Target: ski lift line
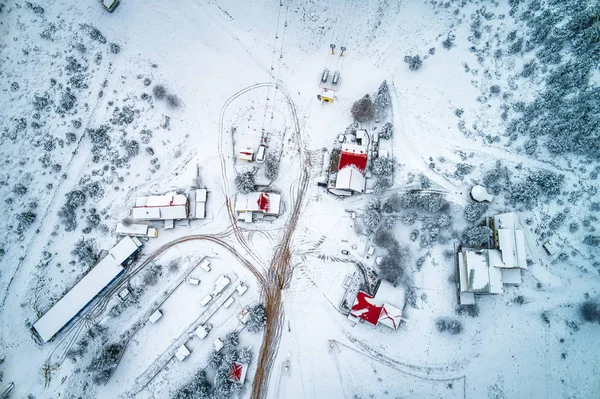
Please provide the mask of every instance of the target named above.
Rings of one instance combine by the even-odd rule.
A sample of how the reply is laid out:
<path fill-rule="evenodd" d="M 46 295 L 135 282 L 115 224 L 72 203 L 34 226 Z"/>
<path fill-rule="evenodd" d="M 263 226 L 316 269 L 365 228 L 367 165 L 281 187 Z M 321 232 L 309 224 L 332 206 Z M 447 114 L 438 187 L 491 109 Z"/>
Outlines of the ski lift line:
<path fill-rule="evenodd" d="M 354 19 L 356 12 L 357 4 L 356 0 L 351 2 L 350 15 L 347 19 L 347 23 L 344 35 L 342 40 L 340 44 L 345 47 L 349 47 L 348 41 L 350 34 L 350 27 Z M 336 65 L 336 70 L 341 72 L 343 68 L 345 57 L 343 56 L 339 56 Z"/>
<path fill-rule="evenodd" d="M 277 69 L 277 76 L 275 81 L 276 85 L 278 85 L 280 81 L 281 66 L 281 62 L 282 62 L 285 44 L 285 38 L 288 24 L 289 8 L 289 0 L 286 6 L 286 10 L 284 26 L 281 39 L 280 54 Z M 274 89 L 273 100 L 271 108 L 271 117 L 269 123 L 269 131 L 271 131 L 273 120 L 273 115 L 275 107 L 276 102 L 277 90 L 277 86 L 275 86 Z"/>
<path fill-rule="evenodd" d="M 281 13 L 281 9 L 282 3 L 280 2 L 278 6 L 277 20 L 276 25 L 275 36 L 273 44 L 272 57 L 270 65 L 269 76 L 269 83 L 271 83 L 273 78 L 273 66 L 275 62 L 275 57 L 277 46 L 277 42 L 279 34 L 279 28 Z M 265 104 L 262 124 L 261 129 L 261 135 L 264 131 L 266 118 L 267 117 L 269 96 L 271 87 L 267 85 L 267 91 L 265 99 Z"/>

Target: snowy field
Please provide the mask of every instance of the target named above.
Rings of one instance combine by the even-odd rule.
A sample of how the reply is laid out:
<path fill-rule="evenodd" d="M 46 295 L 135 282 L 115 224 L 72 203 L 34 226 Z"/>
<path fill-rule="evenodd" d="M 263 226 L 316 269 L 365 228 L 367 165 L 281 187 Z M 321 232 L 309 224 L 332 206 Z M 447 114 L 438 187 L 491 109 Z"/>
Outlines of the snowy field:
<path fill-rule="evenodd" d="M 124 1 L 110 14 L 97 2 L 0 0 L 0 193 L 3 215 L 0 232 L 0 392 L 14 382 L 9 398 L 247 398 L 600 398 L 600 252 L 598 176 L 600 169 L 600 10 L 593 0 L 318 1 Z M 151 222 L 160 234 L 145 241 L 139 258 L 49 343 L 42 343 L 31 327 L 98 262 L 100 252 L 116 245 L 116 224 L 128 218 L 137 197 L 177 191 L 186 194 L 198 187 L 208 188 L 207 219 L 178 222 L 168 231 L 162 222 Z M 520 286 L 505 286 L 503 294 L 479 296 L 475 307 L 457 307 L 455 247 L 479 247 L 488 239 L 483 217 L 515 211 L 525 232 L 527 263 Z M 369 160 L 367 193 L 341 199 L 316 184 L 324 179 L 337 138 L 350 127 L 381 134 L 378 160 Z M 346 277 L 355 274 L 367 291 L 380 277 L 400 287 L 406 295 L 399 329 L 351 322 L 341 308 Z M 231 221 L 240 174 L 254 174 L 255 189 L 282 195 L 280 218 L 250 224 Z M 333 104 L 317 100 L 323 69 L 341 72 Z M 238 153 L 249 147 L 255 150 L 264 138 L 268 144 L 266 163 L 240 161 Z M 227 370 L 234 360 L 247 365 L 246 382 L 242 385 L 227 381 Z M 474 203 L 468 192 L 477 183 L 496 195 L 490 204 Z M 206 307 L 200 304 L 224 273 L 231 284 Z M 369 93 L 375 116 L 357 118 L 355 102 Z M 265 304 L 268 321 L 253 312 L 249 325 L 239 322 L 242 311 Z M 280 287 L 279 324 L 269 318 L 274 287 Z M 193 334 L 200 324 L 213 326 L 206 339 Z M 173 356 L 183 343 L 191 353 L 183 362 Z M 197 266 L 205 256 L 212 262 L 210 273 Z M 212 344 L 219 337 L 226 347 L 216 355 Z M 154 324 L 147 320 L 159 308 L 164 316 Z M 549 240 L 556 246 L 551 255 L 541 246 Z M 383 138 L 386 122 L 394 127 L 390 138 Z M 249 289 L 242 295 L 234 289 L 243 281 Z M 130 294 L 125 300 L 117 296 L 126 287 Z M 445 329 L 440 320 L 460 327 Z"/>

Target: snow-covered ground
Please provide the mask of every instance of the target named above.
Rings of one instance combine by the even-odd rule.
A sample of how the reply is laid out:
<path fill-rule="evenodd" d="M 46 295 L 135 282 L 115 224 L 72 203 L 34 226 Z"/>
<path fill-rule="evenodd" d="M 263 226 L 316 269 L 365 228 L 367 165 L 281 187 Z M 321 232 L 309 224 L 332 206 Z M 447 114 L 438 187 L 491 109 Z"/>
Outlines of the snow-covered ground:
<path fill-rule="evenodd" d="M 237 316 L 243 308 L 265 300 L 260 284 L 237 255 L 244 257 L 264 275 L 291 216 L 304 143 L 312 164 L 312 177 L 291 245 L 293 275 L 283 294 L 283 319 L 281 339 L 268 383 L 268 398 L 406 397 L 473 398 L 590 398 L 600 396 L 598 324 L 583 322 L 578 309 L 582 301 L 599 297 L 598 246 L 587 245 L 596 228 L 598 159 L 549 152 L 541 139 L 506 130 L 519 114 L 517 103 L 536 100 L 554 66 L 539 67 L 530 79 L 520 73 L 536 52 L 509 50 L 517 37 L 526 37 L 525 9 L 538 16 L 537 1 L 523 1 L 514 16 L 509 2 L 453 1 L 234 1 L 124 2 L 110 15 L 96 2 L 76 3 L 59 0 L 47 4 L 0 0 L 0 194 L 4 216 L 0 236 L 0 389 L 14 381 L 13 397 L 171 397 L 202 370 L 207 369 L 213 340 L 239 329 L 241 348 L 252 347 L 253 356 L 241 397 L 250 397 L 262 335 L 244 329 Z M 98 251 L 116 244 L 115 225 L 128 216 L 136 197 L 176 190 L 190 191 L 194 185 L 209 189 L 207 219 L 165 230 L 159 222 L 159 237 L 147 240 L 140 258 L 125 276 L 133 297 L 124 302 L 103 293 L 94 311 L 43 346 L 35 340 L 30 327 L 94 265 Z M 491 183 L 498 195 L 485 214 L 516 210 L 526 231 L 528 268 L 519 287 L 508 287 L 503 295 L 478 298 L 479 316 L 457 315 L 452 250 L 470 223 L 462 215 L 473 183 Z M 415 209 L 381 213 L 403 250 L 406 280 L 412 286 L 399 330 L 352 323 L 340 311 L 344 279 L 361 265 L 376 271 L 375 258 L 388 252 L 380 247 L 372 257 L 365 254 L 374 237 L 363 228 L 369 200 L 379 198 L 382 206 L 409 189 L 423 189 L 442 194 L 447 203 L 441 212 Z M 352 122 L 351 105 L 368 92 L 373 96 L 383 80 L 389 83 L 391 104 L 384 117 L 361 125 L 371 133 L 390 120 L 396 132 L 385 144 L 396 159 L 394 186 L 383 193 L 339 199 L 315 184 L 322 172 L 322 154 Z M 276 221 L 241 225 L 252 254 L 235 238 L 225 201 L 235 193 L 234 174 L 259 166 L 256 183 L 282 195 L 283 215 Z M 564 183 L 553 198 L 539 194 L 539 201 L 516 201 L 512 187 L 540 170 L 563 175 Z M 228 308 L 209 313 L 199 303 L 222 273 L 251 287 Z M 264 176 L 264 165 L 240 163 L 235 153 L 248 146 L 257 146 L 264 130 L 280 160 L 278 177 L 272 182 Z M 108 383 L 95 381 L 91 363 L 106 346 L 123 343 L 126 347 Z M 214 329 L 205 340 L 189 339 L 190 357 L 182 363 L 170 356 L 196 322 L 207 317 Z M 322 105 L 316 97 L 323 68 L 342 72 L 334 103 Z M 464 330 L 458 335 L 437 332 L 436 321 L 443 316 L 460 320 Z M 299 119 L 302 143 L 295 137 L 292 109 L 275 83 L 288 92 Z M 164 245 L 191 235 L 195 240 L 172 245 L 150 262 L 145 261 Z M 203 256 L 211 257 L 214 269 L 209 274 L 195 267 Z M 411 71 L 404 56 L 420 55 L 423 66 Z M 551 257 L 541 247 L 549 238 L 560 247 Z M 155 325 L 145 321 L 159 307 L 165 314 Z M 590 85 L 599 83 L 598 67 L 589 72 Z M 187 275 L 203 280 L 198 287 L 184 282 Z M 439 223 L 440 214 L 450 215 L 451 223 Z M 455 39 L 448 50 L 442 43 L 450 36 Z M 220 144 L 223 148 L 225 170 L 221 167 Z M 328 45 L 337 44 L 334 56 Z"/>

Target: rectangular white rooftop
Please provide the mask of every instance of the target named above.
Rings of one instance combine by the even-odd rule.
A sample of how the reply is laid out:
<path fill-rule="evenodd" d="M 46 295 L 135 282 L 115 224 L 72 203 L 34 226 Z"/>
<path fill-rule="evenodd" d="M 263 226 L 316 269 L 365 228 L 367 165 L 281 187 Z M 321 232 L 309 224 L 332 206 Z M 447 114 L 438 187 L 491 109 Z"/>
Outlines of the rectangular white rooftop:
<path fill-rule="evenodd" d="M 188 349 L 184 344 L 179 347 L 175 354 L 175 356 L 179 361 L 183 361 L 190 355 L 190 351 Z"/>
<path fill-rule="evenodd" d="M 63 328 L 87 306 L 101 291 L 124 271 L 122 264 L 124 262 L 137 251 L 140 246 L 130 237 L 124 237 L 114 248 L 110 250 L 107 256 L 103 259 L 93 268 L 62 298 L 44 315 L 33 326 L 44 342 L 47 342 Z"/>
<path fill-rule="evenodd" d="M 159 309 L 158 309 L 150 316 L 148 320 L 152 323 L 156 323 L 163 315 L 162 311 Z"/>
<path fill-rule="evenodd" d="M 208 334 L 208 332 L 206 328 L 202 325 L 201 325 L 196 329 L 195 334 L 199 339 L 204 339 Z"/>

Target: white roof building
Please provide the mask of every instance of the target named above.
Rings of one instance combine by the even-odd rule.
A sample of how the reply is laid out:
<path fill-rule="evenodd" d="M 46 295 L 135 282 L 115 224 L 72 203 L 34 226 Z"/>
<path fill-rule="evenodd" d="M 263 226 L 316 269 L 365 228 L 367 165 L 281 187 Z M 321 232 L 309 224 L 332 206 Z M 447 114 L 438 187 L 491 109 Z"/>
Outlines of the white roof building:
<path fill-rule="evenodd" d="M 188 200 L 186 196 L 173 192 L 160 196 L 137 197 L 134 208 L 132 210 L 132 218 L 135 220 L 167 220 L 188 219 Z"/>
<path fill-rule="evenodd" d="M 522 283 L 521 269 L 527 269 L 524 233 L 519 224 L 517 215 L 513 213 L 506 213 L 493 216 L 489 221 L 494 237 L 495 248 L 477 250 L 464 248 L 458 253 L 459 303 L 464 304 L 474 304 L 476 294 L 498 294 L 504 292 L 503 284 L 518 284 Z"/>
<path fill-rule="evenodd" d="M 195 202 L 195 219 L 204 219 L 206 216 L 206 209 L 207 193 L 207 189 L 198 189 L 194 191 L 196 195 Z"/>
<path fill-rule="evenodd" d="M 180 361 L 184 361 L 190 354 L 190 352 L 188 348 L 184 344 L 179 347 L 175 354 L 175 357 Z"/>
<path fill-rule="evenodd" d="M 281 197 L 280 194 L 260 192 L 254 192 L 247 194 L 237 194 L 235 210 L 239 217 L 243 217 L 243 214 L 252 213 L 256 213 L 268 216 L 279 216 L 280 210 Z"/>
<path fill-rule="evenodd" d="M 33 325 L 42 340 L 47 343 L 74 318 L 104 289 L 125 270 L 123 265 L 138 252 L 142 244 L 136 237 L 124 237 L 116 246 L 111 249 L 107 255 L 93 268 L 62 298 L 43 316 Z"/>
<path fill-rule="evenodd" d="M 336 182 L 334 188 L 337 190 L 346 190 L 352 193 L 352 191 L 361 193 L 365 191 L 366 179 L 364 175 L 357 168 L 351 165 L 345 167 L 338 172 Z"/>

